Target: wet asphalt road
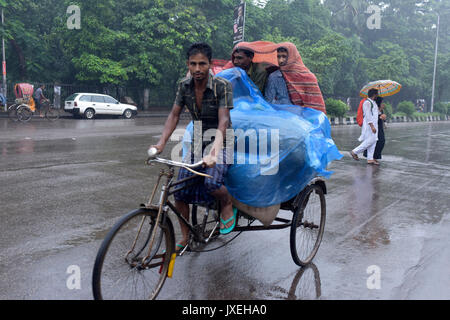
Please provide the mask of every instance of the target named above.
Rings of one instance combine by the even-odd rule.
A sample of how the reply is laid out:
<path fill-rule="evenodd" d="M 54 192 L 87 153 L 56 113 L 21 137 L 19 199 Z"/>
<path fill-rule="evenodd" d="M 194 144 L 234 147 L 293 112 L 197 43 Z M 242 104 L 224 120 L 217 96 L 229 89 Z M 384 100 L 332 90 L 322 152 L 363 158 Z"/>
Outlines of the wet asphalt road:
<path fill-rule="evenodd" d="M 223 249 L 208 253 L 189 253 L 176 260 L 173 278 L 166 281 L 159 298 L 168 299 L 450 299 L 450 186 L 450 122 L 390 124 L 386 131 L 386 144 L 381 167 L 366 166 L 364 161 L 356 162 L 348 156 L 348 150 L 356 146 L 359 126 L 333 127 L 333 138 L 345 157 L 329 166 L 335 173 L 327 182 L 327 221 L 322 244 L 312 266 L 301 270 L 292 261 L 289 249 L 289 230 L 244 233 Z M 107 231 L 118 218 L 145 201 L 157 170 L 143 165 L 148 144 L 156 142 L 162 130 L 163 118 L 138 118 L 131 120 L 102 119 L 93 121 L 65 119 L 52 123 L 36 118 L 26 125 L 0 118 L 0 220 L 0 299 L 92 299 L 91 286 L 92 267 L 97 250 Z M 81 289 L 67 288 L 68 268 L 75 265 L 81 270 Z M 370 266 L 376 269 L 380 287 L 369 290 L 367 282 L 375 274 L 366 272 Z"/>

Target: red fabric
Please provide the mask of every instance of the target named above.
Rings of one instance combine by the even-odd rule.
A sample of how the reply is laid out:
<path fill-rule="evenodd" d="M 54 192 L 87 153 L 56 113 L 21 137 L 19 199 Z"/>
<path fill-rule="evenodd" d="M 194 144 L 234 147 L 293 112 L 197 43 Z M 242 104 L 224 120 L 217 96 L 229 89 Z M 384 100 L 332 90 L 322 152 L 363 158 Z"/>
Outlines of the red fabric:
<path fill-rule="evenodd" d="M 213 59 L 211 62 L 211 69 L 214 75 L 215 75 L 223 70 L 224 70 L 224 66 L 229 62 L 227 60 L 217 59 Z"/>
<path fill-rule="evenodd" d="M 285 79 L 289 94 L 292 103 L 299 106 L 312 108 L 326 113 L 325 103 L 316 77 L 304 64 L 300 55 L 295 45 L 289 42 L 276 44 L 271 42 L 260 41 L 254 42 L 243 42 L 239 43 L 234 47 L 233 52 L 238 48 L 248 49 L 255 53 L 253 62 L 257 63 L 261 62 L 265 62 L 276 66 L 278 64 L 277 59 L 277 48 L 282 47 L 287 49 L 289 55 L 287 65 L 279 67 Z M 231 60 L 222 69 L 226 69 L 234 67 Z"/>
<path fill-rule="evenodd" d="M 357 115 L 356 119 L 359 126 L 362 127 L 363 123 L 363 117 L 364 119 L 363 112 L 363 103 L 367 100 L 366 98 L 361 100 L 357 111 Z"/>

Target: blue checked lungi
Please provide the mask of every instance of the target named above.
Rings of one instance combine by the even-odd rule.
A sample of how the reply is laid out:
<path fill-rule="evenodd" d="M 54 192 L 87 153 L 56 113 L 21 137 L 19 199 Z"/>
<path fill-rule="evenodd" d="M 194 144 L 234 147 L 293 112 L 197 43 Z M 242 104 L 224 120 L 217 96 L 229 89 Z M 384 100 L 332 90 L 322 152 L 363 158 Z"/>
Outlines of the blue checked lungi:
<path fill-rule="evenodd" d="M 193 204 L 205 204 L 215 202 L 215 198 L 210 194 L 220 188 L 224 183 L 224 179 L 228 171 L 229 164 L 225 164 L 225 159 L 222 163 L 218 164 L 211 168 L 204 167 L 193 169 L 196 171 L 207 174 L 212 176 L 212 178 L 202 177 L 200 176 L 180 185 L 176 188 L 183 186 L 187 183 L 192 183 L 195 181 L 199 183 L 174 193 L 174 196 L 177 201 Z M 195 174 L 181 167 L 178 174 L 178 180 L 193 176 Z M 226 150 L 224 147 L 223 152 L 223 158 L 226 159 Z M 191 154 L 192 161 L 194 156 Z"/>

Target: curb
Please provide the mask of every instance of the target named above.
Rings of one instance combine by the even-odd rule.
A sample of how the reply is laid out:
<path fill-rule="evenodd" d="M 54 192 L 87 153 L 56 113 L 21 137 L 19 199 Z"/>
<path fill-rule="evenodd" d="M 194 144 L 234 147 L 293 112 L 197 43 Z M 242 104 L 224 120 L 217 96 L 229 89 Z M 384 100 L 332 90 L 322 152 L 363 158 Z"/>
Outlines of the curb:
<path fill-rule="evenodd" d="M 161 113 L 160 111 L 156 113 L 148 112 L 139 112 L 138 110 L 138 114 L 133 118 L 149 118 L 147 117 L 154 118 L 166 118 L 169 114 L 170 110 L 166 113 Z M 72 114 L 66 112 L 62 112 L 61 111 L 60 118 L 67 119 L 72 119 L 74 118 Z M 0 118 L 9 118 L 7 112 L 0 112 Z M 180 118 L 182 119 L 189 118 L 187 113 L 186 115 L 182 114 Z M 106 114 L 105 117 L 109 117 Z"/>
<path fill-rule="evenodd" d="M 446 121 L 450 121 L 450 116 L 446 115 L 440 117 L 436 116 L 416 117 L 409 118 L 408 116 L 395 117 L 385 122 L 390 123 L 415 122 L 425 122 Z M 330 124 L 333 126 L 344 125 L 357 125 L 356 117 L 345 117 L 341 118 L 337 117 L 329 117 Z M 134 118 L 165 118 L 169 115 L 170 111 L 170 110 L 166 113 L 159 111 L 154 113 L 149 111 L 143 111 L 139 112 Z M 60 116 L 60 118 L 65 118 L 72 119 L 73 115 L 64 111 Z M 8 118 L 8 113 L 1 111 L 0 114 L 0 118 Z M 181 119 L 189 119 L 188 113 L 186 113 L 181 115 Z"/>
<path fill-rule="evenodd" d="M 385 122 L 390 123 L 415 122 L 427 122 L 444 121 L 448 121 L 450 120 L 450 116 L 446 115 L 444 116 L 439 116 L 441 117 L 436 116 L 416 117 L 412 117 L 410 118 L 406 116 L 401 116 L 394 117 L 387 121 Z M 356 117 L 345 117 L 341 118 L 337 117 L 331 117 L 329 118 L 330 124 L 333 126 L 344 125 L 353 125 L 357 124 Z"/>

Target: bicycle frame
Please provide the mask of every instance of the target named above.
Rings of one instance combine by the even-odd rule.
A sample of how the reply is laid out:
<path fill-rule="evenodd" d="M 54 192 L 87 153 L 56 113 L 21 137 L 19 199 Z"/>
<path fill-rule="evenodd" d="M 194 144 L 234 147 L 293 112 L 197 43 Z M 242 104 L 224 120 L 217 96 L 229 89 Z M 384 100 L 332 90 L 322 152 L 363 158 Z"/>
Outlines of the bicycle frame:
<path fill-rule="evenodd" d="M 156 183 L 148 202 L 144 206 L 149 209 L 153 209 L 158 210 L 158 216 L 163 212 L 165 213 L 163 218 L 166 218 L 167 209 L 170 208 L 180 220 L 183 224 L 187 226 L 194 236 L 197 241 L 203 243 L 207 243 L 207 241 L 203 239 L 192 224 L 183 217 L 181 213 L 177 210 L 175 205 L 167 198 L 177 192 L 182 190 L 196 185 L 202 182 L 193 180 L 199 177 L 195 175 L 174 182 L 174 168 L 170 167 L 167 173 L 163 168 L 160 172 Z M 157 190 L 161 182 L 161 180 L 165 175 L 166 180 L 161 187 L 161 192 L 158 204 L 152 204 Z M 173 190 L 172 189 L 184 183 L 186 184 L 182 186 Z"/>
<path fill-rule="evenodd" d="M 158 214 L 170 208 L 184 225 L 188 227 L 196 240 L 201 243 L 207 243 L 208 239 L 205 240 L 198 232 L 194 226 L 188 221 L 182 215 L 176 208 L 174 204 L 167 198 L 170 196 L 179 191 L 196 185 L 203 182 L 201 181 L 192 181 L 199 177 L 195 175 L 176 181 L 174 181 L 174 168 L 167 163 L 169 166 L 169 173 L 162 169 L 160 173 L 156 184 L 148 201 L 145 205 L 146 208 L 158 210 Z M 249 224 L 246 226 L 242 226 L 236 225 L 232 232 L 253 231 L 276 230 L 291 227 L 292 220 L 277 217 L 273 220 L 281 223 L 277 224 L 273 224 L 268 226 L 261 225 L 253 226 Z M 163 176 L 166 176 L 166 182 L 162 185 L 160 197 L 158 204 L 153 204 L 154 197 Z M 239 214 L 248 216 L 239 210 Z M 183 183 L 183 187 L 175 188 Z M 294 202 L 298 201 L 298 197 L 295 198 Z M 254 221 L 256 218 L 250 217 Z"/>
<path fill-rule="evenodd" d="M 204 174 L 193 170 L 199 163 L 191 165 L 163 159 L 154 159 L 153 161 L 168 165 L 170 169 L 162 168 L 147 203 L 141 205 L 141 209 L 130 212 L 114 225 L 103 242 L 99 250 L 94 267 L 93 278 L 93 286 L 94 296 L 97 300 L 102 298 L 102 274 L 113 280 L 118 277 L 124 277 L 132 281 L 131 285 L 137 290 L 138 284 L 135 277 L 129 277 L 129 272 L 134 270 L 139 272 L 150 269 L 159 268 L 159 274 L 155 289 L 150 297 L 155 298 L 162 286 L 166 277 L 172 276 L 175 259 L 189 249 L 194 252 L 204 252 L 216 250 L 226 245 L 244 231 L 268 230 L 290 228 L 290 249 L 294 263 L 302 267 L 307 265 L 311 262 L 318 250 L 323 233 L 326 213 L 324 194 L 326 193 L 324 182 L 315 179 L 292 199 L 282 204 L 279 208 L 294 212 L 291 220 L 279 218 L 274 219 L 282 224 L 250 226 L 257 219 L 247 216 L 245 212 L 238 211 L 237 219 L 243 216 L 248 218 L 247 226 L 240 226 L 237 222 L 233 231 L 238 232 L 235 236 L 229 237 L 220 242 L 218 247 L 206 249 L 201 246 L 218 237 L 219 220 L 217 214 L 212 221 L 208 221 L 209 210 L 212 206 L 206 205 L 207 210 L 203 218 L 203 222 L 199 221 L 191 223 L 189 217 L 184 218 L 172 202 L 168 200 L 169 196 L 184 189 L 203 183 L 203 179 L 197 179 L 200 175 L 205 176 Z M 108 275 L 107 271 L 103 271 L 103 264 L 111 244 L 122 229 L 125 238 L 118 237 L 118 241 L 121 245 L 119 251 L 112 250 L 116 262 L 118 258 L 125 262 L 125 265 L 120 265 L 118 270 L 123 276 L 118 273 Z M 169 213 L 170 209 L 190 231 L 189 243 L 181 250 L 175 250 L 175 236 L 173 227 Z M 303 247 L 303 232 L 299 226 L 310 229 L 318 229 L 317 237 L 313 239 L 314 247 Z M 190 171 L 194 171 L 194 175 L 177 181 L 174 180 L 175 167 L 183 167 Z M 315 208 L 314 204 L 320 204 L 320 211 L 313 209 L 305 211 L 310 196 L 314 190 L 317 196 L 311 208 Z M 308 219 L 311 210 L 320 213 L 319 223 L 315 223 L 317 218 Z M 107 282 L 106 287 L 114 287 L 117 281 Z M 127 237 L 130 239 L 128 245 L 121 241 Z M 309 250 L 304 254 L 299 254 L 299 250 Z M 197 211 L 193 208 L 192 212 L 197 219 Z M 127 225 L 131 220 L 136 218 L 143 220 L 133 220 L 133 224 Z M 159 201 L 155 198 L 160 188 Z M 161 247 L 163 238 L 165 246 Z M 301 233 L 297 239 L 297 232 Z M 215 225 L 210 227 L 211 222 Z M 205 227 L 207 222 L 209 228 Z M 119 269 L 124 266 L 124 270 Z"/>

